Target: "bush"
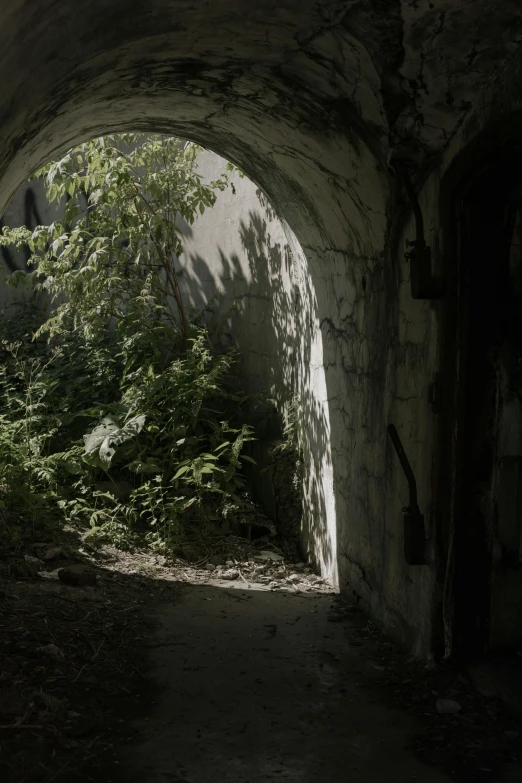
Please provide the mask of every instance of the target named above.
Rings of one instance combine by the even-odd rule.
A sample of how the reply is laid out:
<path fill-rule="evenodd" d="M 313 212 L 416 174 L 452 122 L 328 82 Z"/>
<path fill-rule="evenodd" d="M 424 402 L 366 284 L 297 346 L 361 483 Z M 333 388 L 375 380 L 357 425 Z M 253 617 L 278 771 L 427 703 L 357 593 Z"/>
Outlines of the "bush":
<path fill-rule="evenodd" d="M 154 544 L 171 545 L 190 525 L 205 526 L 240 521 L 254 511 L 241 476 L 245 445 L 254 435 L 245 418 L 247 398 L 233 392 L 235 353 L 213 351 L 207 331 L 185 312 L 177 279 L 177 263 L 183 248 L 178 216 L 190 223 L 215 201 L 215 190 L 227 187 L 226 173 L 206 187 L 194 167 L 198 148 L 169 139 L 129 136 L 102 138 L 81 146 L 45 169 L 48 198 L 64 202 L 64 222 L 29 230 L 4 228 L 0 244 L 30 247 L 33 272 L 11 276 L 11 285 L 28 284 L 51 295 L 54 307 L 49 318 L 37 324 L 34 313 L 3 322 L 0 407 L 0 489 L 6 523 L 13 534 L 18 522 L 60 512 L 67 520 L 89 525 L 93 535 L 127 545 L 139 534 Z"/>

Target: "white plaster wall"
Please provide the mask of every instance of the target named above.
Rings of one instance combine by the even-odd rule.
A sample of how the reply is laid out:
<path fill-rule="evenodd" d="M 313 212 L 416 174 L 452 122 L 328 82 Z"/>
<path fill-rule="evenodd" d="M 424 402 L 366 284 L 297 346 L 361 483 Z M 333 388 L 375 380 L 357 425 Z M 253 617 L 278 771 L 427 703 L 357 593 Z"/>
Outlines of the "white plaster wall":
<path fill-rule="evenodd" d="M 184 252 L 180 260 L 180 281 L 185 299 L 197 312 L 208 307 L 210 332 L 221 336 L 224 342 L 235 345 L 240 352 L 242 376 L 249 391 L 266 391 L 280 409 L 297 393 L 301 408 L 301 442 L 304 464 L 303 493 L 303 543 L 324 576 L 338 586 L 337 551 L 337 523 L 333 479 L 328 401 L 323 360 L 322 338 L 316 297 L 306 257 L 290 227 L 277 215 L 265 196 L 250 179 L 233 175 L 233 187 L 218 195 L 216 206 L 205 212 L 187 232 Z M 212 152 L 204 152 L 199 159 L 200 170 L 208 180 L 217 178 L 227 162 Z"/>

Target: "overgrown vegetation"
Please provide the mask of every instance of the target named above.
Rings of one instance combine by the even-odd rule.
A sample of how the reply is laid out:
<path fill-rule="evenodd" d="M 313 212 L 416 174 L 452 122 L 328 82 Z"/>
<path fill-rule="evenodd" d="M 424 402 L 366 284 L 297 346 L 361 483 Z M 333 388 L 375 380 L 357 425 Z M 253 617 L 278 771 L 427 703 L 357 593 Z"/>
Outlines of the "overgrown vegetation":
<path fill-rule="evenodd" d="M 246 416 L 247 397 L 237 393 L 234 352 L 219 353 L 197 315 L 186 313 L 178 281 L 179 259 L 183 249 L 182 221 L 191 225 L 198 214 L 215 204 L 216 192 L 228 186 L 227 172 L 209 184 L 203 183 L 196 167 L 198 148 L 171 138 L 127 136 L 101 138 L 82 145 L 36 174 L 46 178 L 48 200 L 63 203 L 63 221 L 31 230 L 24 227 L 3 230 L 0 246 L 30 247 L 30 272 L 12 274 L 10 283 L 48 294 L 53 307 L 43 323 L 40 308 L 27 308 L 1 324 L 0 457 L 0 497 L 4 534 L 16 537 L 26 524 L 37 525 L 49 514 L 90 526 L 92 535 L 127 547 L 138 535 L 157 547 L 169 547 L 191 526 L 226 525 L 243 522 L 255 511 L 245 488 L 241 465 L 250 458 L 244 447 L 254 436 Z"/>

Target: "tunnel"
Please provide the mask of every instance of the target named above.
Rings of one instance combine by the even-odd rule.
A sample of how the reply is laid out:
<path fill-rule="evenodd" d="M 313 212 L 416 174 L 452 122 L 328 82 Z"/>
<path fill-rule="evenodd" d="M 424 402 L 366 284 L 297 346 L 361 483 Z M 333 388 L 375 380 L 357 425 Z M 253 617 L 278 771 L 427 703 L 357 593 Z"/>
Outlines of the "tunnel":
<path fill-rule="evenodd" d="M 463 5 L 452 0 L 355 1 L 229 0 L 196 3 L 183 0 L 90 0 L 86 3 L 17 0 L 0 9 L 1 70 L 0 203 L 2 210 L 17 189 L 39 166 L 80 142 L 107 133 L 132 131 L 168 134 L 195 141 L 238 165 L 267 195 L 306 257 L 311 310 L 302 314 L 305 420 L 310 460 L 305 494 L 308 511 L 303 537 L 308 554 L 319 570 L 401 644 L 418 656 L 449 655 L 470 645 L 456 629 L 475 584 L 488 581 L 501 560 L 504 577 L 494 579 L 496 599 L 484 594 L 475 630 L 480 647 L 514 644 L 522 629 L 509 620 L 497 634 L 484 629 L 502 598 L 508 595 L 513 618 L 522 616 L 522 585 L 519 578 L 520 517 L 515 507 L 505 508 L 509 553 L 495 532 L 495 519 L 479 533 L 467 514 L 473 503 L 461 499 L 480 478 L 463 477 L 458 466 L 470 456 L 472 423 L 467 420 L 461 442 L 458 428 L 480 381 L 482 341 L 472 343 L 469 373 L 479 373 L 457 400 L 454 395 L 462 355 L 466 315 L 453 316 L 474 263 L 462 260 L 477 249 L 460 235 L 462 203 L 468 221 L 466 237 L 473 237 L 489 206 L 468 207 L 470 183 L 488 165 L 476 192 L 490 194 L 517 157 L 522 129 L 520 92 L 522 20 L 516 1 L 502 0 L 494 8 L 484 0 Z M 439 287 L 415 289 L 416 263 L 412 248 L 430 249 L 429 279 L 439 280 Z M 412 507 L 407 478 L 386 428 L 394 425 L 416 481 L 417 508 Z M 405 536 L 412 512 L 424 550 L 413 564 L 405 556 Z M 513 493 L 518 484 L 516 443 L 505 456 L 514 457 L 494 491 Z M 486 277 L 469 289 L 478 297 L 474 324 L 489 296 Z M 496 200 L 498 226 L 505 215 Z M 422 217 L 424 234 L 420 243 L 418 215 Z"/>

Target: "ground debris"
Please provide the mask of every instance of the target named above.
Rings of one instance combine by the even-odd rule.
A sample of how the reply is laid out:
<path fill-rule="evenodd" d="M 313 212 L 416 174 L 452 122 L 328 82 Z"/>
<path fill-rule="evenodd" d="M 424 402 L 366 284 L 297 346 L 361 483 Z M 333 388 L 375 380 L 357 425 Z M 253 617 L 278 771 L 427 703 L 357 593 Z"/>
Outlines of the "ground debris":
<path fill-rule="evenodd" d="M 42 566 L 43 564 L 42 560 L 34 556 L 27 554 L 24 555 L 24 560 L 27 565 L 33 568 L 37 568 Z"/>
<path fill-rule="evenodd" d="M 439 698 L 436 702 L 435 707 L 438 714 L 444 715 L 457 714 L 461 709 L 461 705 L 457 701 L 450 699 Z"/>
<path fill-rule="evenodd" d="M 162 578 L 172 581 L 188 582 L 193 584 L 214 583 L 218 580 L 229 581 L 238 581 L 267 590 L 280 589 L 289 591 L 328 594 L 335 592 L 325 579 L 318 576 L 307 563 L 296 561 L 294 552 L 291 557 L 281 548 L 276 545 L 272 537 L 265 537 L 252 541 L 240 536 L 220 534 L 199 534 L 185 540 L 170 551 L 151 558 L 151 551 L 133 551 L 132 556 L 122 552 L 116 555 L 112 547 L 101 547 L 100 553 L 109 558 L 120 573 L 149 575 L 161 568 Z"/>
<path fill-rule="evenodd" d="M 128 695 L 140 677 L 134 642 L 144 637 L 151 623 L 138 612 L 142 604 L 165 595 L 165 583 L 150 579 L 146 587 L 141 576 L 130 576 L 131 565 L 137 573 L 143 556 L 114 551 L 111 556 L 96 552 L 78 564 L 78 547 L 63 546 L 64 569 L 42 570 L 53 561 L 37 559 L 40 576 L 19 546 L 0 547 L 0 593 L 4 596 L 0 606 L 0 780 L 12 783 L 53 779 L 63 766 L 66 781 L 70 768 L 89 761 L 107 748 L 107 717 L 113 708 L 114 700 Z M 80 567 L 96 577 L 89 585 L 59 581 L 57 575 L 62 570 L 78 574 Z M 42 554 L 57 544 L 37 546 L 29 541 L 26 548 Z M 73 559 L 67 555 L 71 550 L 77 553 Z M 174 593 L 176 584 L 166 585 Z"/>
<path fill-rule="evenodd" d="M 114 698 L 127 698 L 139 677 L 139 667 L 131 656 L 147 632 L 147 618 L 140 609 L 144 603 L 175 600 L 182 583 L 228 586 L 235 595 L 239 588 L 328 594 L 334 591 L 328 584 L 318 580 L 312 568 L 267 537 L 252 541 L 240 536 L 220 534 L 198 535 L 181 542 L 174 550 L 155 552 L 145 548 L 126 553 L 110 545 L 90 547 L 74 529 L 64 530 L 65 540 L 26 544 L 25 551 L 13 546 L 0 552 L 0 738 L 0 779 L 16 783 L 38 778 L 38 769 L 45 768 L 50 779 L 59 766 L 97 757 L 110 746 L 103 715 L 111 713 Z M 64 561 L 61 567 L 55 568 L 57 558 Z"/>
<path fill-rule="evenodd" d="M 43 653 L 49 656 L 59 660 L 64 658 L 64 654 L 56 644 L 50 643 L 49 644 L 42 646 L 36 648 L 36 651 Z"/>
<path fill-rule="evenodd" d="M 85 565 L 80 564 L 60 569 L 58 572 L 58 577 L 61 582 L 70 585 L 78 586 L 95 585 L 96 583 L 96 574 L 94 570 Z"/>
<path fill-rule="evenodd" d="M 61 546 L 53 546 L 44 550 L 40 556 L 43 561 L 47 561 L 55 559 L 63 555 L 64 554 L 63 550 Z"/>
<path fill-rule="evenodd" d="M 229 569 L 219 574 L 221 579 L 230 580 L 235 580 L 239 578 L 239 571 L 236 569 Z"/>

